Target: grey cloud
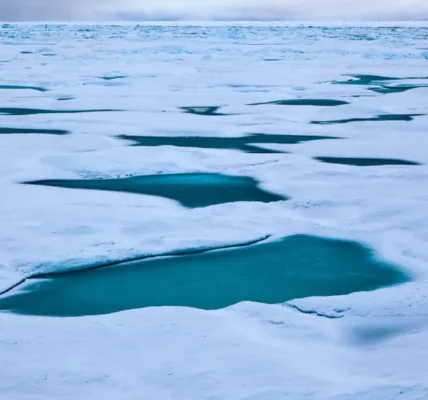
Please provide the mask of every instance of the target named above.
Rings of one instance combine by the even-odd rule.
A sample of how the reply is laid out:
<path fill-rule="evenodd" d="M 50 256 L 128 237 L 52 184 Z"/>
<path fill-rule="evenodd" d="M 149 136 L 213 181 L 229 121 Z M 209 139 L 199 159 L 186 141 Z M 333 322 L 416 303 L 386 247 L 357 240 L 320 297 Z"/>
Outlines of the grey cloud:
<path fill-rule="evenodd" d="M 221 19 L 231 20 L 235 19 L 300 20 L 428 20 L 428 0 L 251 0 L 0 0 L 0 20 L 8 21 L 53 20 L 87 20 L 144 19 Z"/>
<path fill-rule="evenodd" d="M 0 20 L 18 21 L 45 20 L 73 20 L 93 18 L 98 19 L 108 16 L 105 12 L 105 5 L 109 0 L 105 1 L 99 0 L 0 0 Z M 120 1 L 115 1 L 111 0 L 113 6 L 115 2 L 120 8 Z"/>

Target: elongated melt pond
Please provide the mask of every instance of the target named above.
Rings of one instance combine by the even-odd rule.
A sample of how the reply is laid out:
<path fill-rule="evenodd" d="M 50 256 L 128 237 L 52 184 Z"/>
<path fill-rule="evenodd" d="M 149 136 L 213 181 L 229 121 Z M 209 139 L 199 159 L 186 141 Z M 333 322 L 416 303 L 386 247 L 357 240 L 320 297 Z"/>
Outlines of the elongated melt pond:
<path fill-rule="evenodd" d="M 340 100 L 328 99 L 288 99 L 284 100 L 278 100 L 266 102 L 248 104 L 253 106 L 258 105 L 274 105 L 295 106 L 312 106 L 327 107 L 331 107 L 350 104 L 348 102 Z"/>
<path fill-rule="evenodd" d="M 379 158 L 368 158 L 346 157 L 315 157 L 316 160 L 326 163 L 347 165 L 354 166 L 365 167 L 376 166 L 399 165 L 416 166 L 421 164 L 413 161 L 397 159 Z"/>
<path fill-rule="evenodd" d="M 387 94 L 400 93 L 415 89 L 426 88 L 428 88 L 428 85 L 424 84 L 418 84 L 420 85 L 414 84 L 411 85 L 407 84 L 403 84 L 401 85 L 393 86 L 383 85 L 379 86 L 381 87 L 367 89 L 377 93 L 383 94 Z"/>
<path fill-rule="evenodd" d="M 346 80 L 338 81 L 334 81 L 333 84 L 352 85 L 361 85 L 366 86 L 373 85 L 381 83 L 388 81 L 409 80 L 421 80 L 428 79 L 428 76 L 410 77 L 394 77 L 374 75 L 360 74 L 354 74 L 348 76 L 352 77 Z"/>
<path fill-rule="evenodd" d="M 342 124 L 354 122 L 374 122 L 397 121 L 407 121 L 407 122 L 411 121 L 416 117 L 425 115 L 423 114 L 387 114 L 383 115 L 379 115 L 374 117 L 360 118 L 353 118 L 336 120 L 318 121 L 312 121 L 311 124 L 323 125 Z"/>
<path fill-rule="evenodd" d="M 337 84 L 348 85 L 352 85 L 371 86 L 367 88 L 367 89 L 376 93 L 383 94 L 389 94 L 406 92 L 406 91 L 419 88 L 424 88 L 428 86 L 427 84 L 400 84 L 393 86 L 389 84 L 400 80 L 427 80 L 428 77 L 424 76 L 418 77 L 406 77 L 402 78 L 381 76 L 373 75 L 362 75 L 358 74 L 356 75 L 351 75 L 352 79 L 341 81 L 336 81 L 332 83 Z"/>
<path fill-rule="evenodd" d="M 250 153 L 268 154 L 271 153 L 285 153 L 285 152 L 258 147 L 257 144 L 296 144 L 308 141 L 322 140 L 327 139 L 339 139 L 341 138 L 331 136 L 299 135 L 291 135 L 254 133 L 244 136 L 237 137 L 191 136 L 142 136 L 120 135 L 118 138 L 133 141 L 133 146 L 163 146 L 167 145 L 179 147 L 188 147 L 201 148 L 238 150 Z"/>
<path fill-rule="evenodd" d="M 54 129 L 42 129 L 22 128 L 18 128 L 0 127 L 0 134 L 43 134 L 60 135 L 64 135 L 69 133 L 70 132 L 66 130 Z"/>
<path fill-rule="evenodd" d="M 132 309 L 155 306 L 186 306 L 209 310 L 222 308 L 243 301 L 252 301 L 273 304 L 303 297 L 341 295 L 398 284 L 410 280 L 405 274 L 394 266 L 376 259 L 370 250 L 354 242 L 321 238 L 303 235 L 296 235 L 279 240 L 246 247 L 174 257 L 163 257 L 126 263 L 112 267 L 47 276 L 42 279 L 29 279 L 22 285 L 0 298 L 0 311 L 18 314 L 65 317 L 104 314 Z"/>
<path fill-rule="evenodd" d="M 233 115 L 235 114 L 223 113 L 219 112 L 219 111 L 221 107 L 219 106 L 197 106 L 193 107 L 180 107 L 180 110 L 185 113 L 190 114 L 205 116 L 226 116 Z"/>
<path fill-rule="evenodd" d="M 45 92 L 49 90 L 47 89 L 42 87 L 34 86 L 30 86 L 12 85 L 0 85 L 0 90 L 32 90 L 41 92 Z"/>
<path fill-rule="evenodd" d="M 57 180 L 46 180 L 27 182 L 29 184 L 67 188 L 100 190 L 132 193 L 166 197 L 180 202 L 183 206 L 191 208 L 203 207 L 230 202 L 247 201 L 269 202 L 287 200 L 287 197 L 265 191 L 258 187 L 258 182 L 250 177 L 235 176 L 211 173 L 166 174 L 137 176 L 127 178 L 107 179 Z"/>
<path fill-rule="evenodd" d="M 108 109 L 98 109 L 76 110 L 58 110 L 42 109 L 28 108 L 6 107 L 0 107 L 0 115 L 17 116 L 21 116 L 43 114 L 73 114 L 86 113 L 109 112 L 115 112 L 120 110 Z"/>

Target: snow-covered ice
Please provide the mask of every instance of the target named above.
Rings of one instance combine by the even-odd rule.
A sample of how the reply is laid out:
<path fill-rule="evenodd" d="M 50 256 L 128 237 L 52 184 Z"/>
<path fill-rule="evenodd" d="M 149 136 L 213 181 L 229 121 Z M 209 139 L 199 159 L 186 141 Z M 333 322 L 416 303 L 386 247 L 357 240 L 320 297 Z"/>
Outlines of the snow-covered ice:
<path fill-rule="evenodd" d="M 0 86 L 0 100 L 0 108 L 51 110 L 118 110 L 113 112 L 0 115 L 0 128 L 60 129 L 70 134 L 0 134 L 0 290 L 33 273 L 63 271 L 95 263 L 186 248 L 213 247 L 250 241 L 270 234 L 275 238 L 297 233 L 355 240 L 370 246 L 383 259 L 404 266 L 414 280 L 404 285 L 345 296 L 294 300 L 282 306 L 242 303 L 216 312 L 175 307 L 149 308 L 101 316 L 61 319 L 0 315 L 0 391 L 2 400 L 99 398 L 108 399 L 219 399 L 226 400 L 333 399 L 337 400 L 386 399 L 422 400 L 428 398 L 428 275 L 428 138 L 428 72 L 427 29 L 415 25 L 335 27 L 274 24 L 223 24 L 164 25 L 54 25 L 6 24 L 0 27 Z M 263 189 L 291 199 L 272 203 L 241 202 L 188 210 L 170 199 L 132 194 L 64 189 L 20 184 L 41 179 L 107 178 L 149 174 L 202 172 L 254 177 Z M 119 135 L 235 137 L 250 133 L 334 136 L 342 139 L 311 141 L 298 144 L 264 144 L 256 145 L 288 153 L 256 154 L 230 149 L 132 146 Z M 394 158 L 417 162 L 423 165 L 359 167 L 321 163 L 314 156 Z M 350 103 L 332 107 L 253 104 L 298 98 L 343 100 Z M 393 114 L 421 114 L 410 121 L 365 121 L 336 124 L 315 124 L 310 122 L 374 117 Z M 404 78 L 365 85 L 332 84 L 359 74 Z M 179 107 L 218 107 L 223 116 L 191 115 Z M 420 86 L 403 92 L 381 94 L 370 89 L 405 84 Z"/>

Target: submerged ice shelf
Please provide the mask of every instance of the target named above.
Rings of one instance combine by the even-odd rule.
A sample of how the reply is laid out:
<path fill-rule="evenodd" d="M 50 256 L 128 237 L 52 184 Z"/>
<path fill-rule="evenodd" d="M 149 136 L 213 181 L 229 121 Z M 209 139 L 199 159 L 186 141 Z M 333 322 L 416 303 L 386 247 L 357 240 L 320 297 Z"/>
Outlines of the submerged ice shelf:
<path fill-rule="evenodd" d="M 182 174 L 163 174 L 138 176 L 126 178 L 106 179 L 56 180 L 45 180 L 26 182 L 27 184 L 51 186 L 66 188 L 99 190 L 123 192 L 159 196 L 168 198 L 178 201 L 184 206 L 191 208 L 204 207 L 212 205 L 231 202 L 247 201 L 270 202 L 284 200 L 288 198 L 260 189 L 257 185 L 257 181 L 249 177 L 233 176 L 211 173 L 184 173 Z"/>
<path fill-rule="evenodd" d="M 279 240 L 247 247 L 174 257 L 163 257 L 126 263 L 112 267 L 46 276 L 41 279 L 29 279 L 24 284 L 0 299 L 0 310 L 20 314 L 54 316 L 77 316 L 103 314 L 132 309 L 154 306 L 185 306 L 211 310 L 225 307 L 243 301 L 253 301 L 271 304 L 284 302 L 292 299 L 313 296 L 326 296 L 346 294 L 357 291 L 365 291 L 409 281 L 408 277 L 396 267 L 376 259 L 370 250 L 354 242 L 335 240 L 303 235 L 295 235 Z"/>

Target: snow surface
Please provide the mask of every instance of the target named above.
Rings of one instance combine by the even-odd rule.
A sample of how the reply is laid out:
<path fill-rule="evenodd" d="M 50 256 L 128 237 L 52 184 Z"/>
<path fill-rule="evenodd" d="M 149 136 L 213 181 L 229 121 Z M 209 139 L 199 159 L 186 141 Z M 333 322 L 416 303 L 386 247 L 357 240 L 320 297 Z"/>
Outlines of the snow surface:
<path fill-rule="evenodd" d="M 384 114 L 428 114 L 428 89 L 424 87 L 383 96 L 358 85 L 335 85 L 330 82 L 350 79 L 350 74 L 371 74 L 405 78 L 397 83 L 426 83 L 428 59 L 427 30 L 416 27 L 315 27 L 256 24 L 250 27 L 209 24 L 205 26 L 59 25 L 11 24 L 0 28 L 0 85 L 41 86 L 49 91 L 0 89 L 0 107 L 52 109 L 113 109 L 121 111 L 73 114 L 0 115 L 0 127 L 66 129 L 70 135 L 0 134 L 0 290 L 33 273 L 66 270 L 88 264 L 143 254 L 157 254 L 176 249 L 214 246 L 244 242 L 270 234 L 274 238 L 300 233 L 357 240 L 375 249 L 379 256 L 405 268 L 415 280 L 401 286 L 346 296 L 296 300 L 284 305 L 241 304 L 214 312 L 174 307 L 152 308 L 94 317 L 60 319 L 0 315 L 0 391 L 2 399 L 211 399 L 233 400 L 326 399 L 428 399 L 428 251 L 428 116 L 416 116 L 412 121 L 362 122 L 327 125 L 309 124 L 316 121 L 371 117 Z M 20 184 L 28 180 L 106 177 L 198 171 L 250 176 L 260 181 L 263 189 L 289 196 L 292 200 L 266 204 L 244 202 L 187 210 L 172 200 L 151 196 L 53 188 Z M 239 136 L 248 133 L 306 134 L 336 136 L 342 140 L 324 140 L 291 145 L 264 145 L 290 154 L 251 154 L 230 150 L 163 147 L 132 147 L 116 135 Z M 316 156 L 399 158 L 419 162 L 421 166 L 385 166 L 365 168 L 322 163 L 312 159 Z M 256 105 L 249 104 L 299 97 L 344 100 L 351 104 L 335 107 Z M 224 106 L 219 111 L 233 115 L 215 117 L 184 114 L 179 106 Z M 124 77 L 107 81 L 101 77 Z"/>

